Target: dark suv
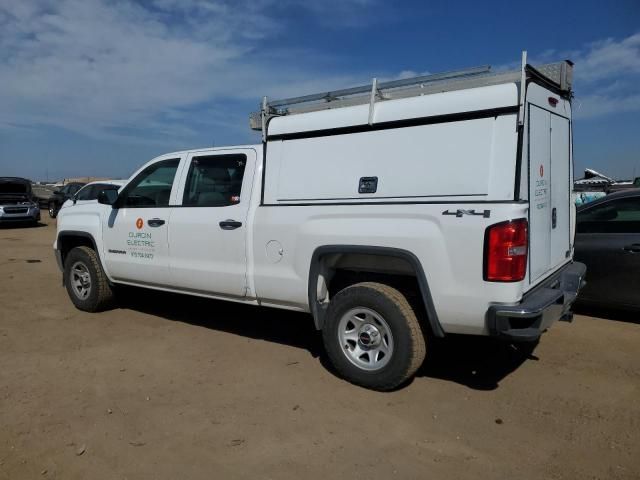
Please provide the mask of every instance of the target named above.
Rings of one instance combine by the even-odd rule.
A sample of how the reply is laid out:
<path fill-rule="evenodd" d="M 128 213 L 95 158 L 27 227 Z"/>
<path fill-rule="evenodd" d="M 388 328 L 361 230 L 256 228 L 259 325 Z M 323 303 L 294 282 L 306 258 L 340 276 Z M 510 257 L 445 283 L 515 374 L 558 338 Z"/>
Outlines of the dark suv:
<path fill-rule="evenodd" d="M 49 199 L 48 208 L 49 214 L 51 218 L 55 218 L 57 215 L 63 203 L 67 200 L 71 199 L 86 183 L 72 182 L 67 184 L 59 190 L 55 190 Z"/>

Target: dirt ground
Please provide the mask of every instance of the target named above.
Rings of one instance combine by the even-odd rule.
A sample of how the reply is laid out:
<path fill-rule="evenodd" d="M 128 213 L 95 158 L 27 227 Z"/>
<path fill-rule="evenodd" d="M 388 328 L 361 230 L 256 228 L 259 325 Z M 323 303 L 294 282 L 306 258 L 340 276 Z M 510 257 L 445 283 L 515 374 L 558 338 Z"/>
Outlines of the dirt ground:
<path fill-rule="evenodd" d="M 0 228 L 0 479 L 213 479 L 411 478 L 422 479 L 640 479 L 640 325 L 627 316 L 626 321 L 578 316 L 572 324 L 555 324 L 532 353 L 478 338 L 454 337 L 429 345 L 430 358 L 412 383 L 393 393 L 377 393 L 353 386 L 335 377 L 323 356 L 320 339 L 306 315 L 132 289 L 124 291 L 119 309 L 92 315 L 75 310 L 63 288 L 51 247 L 55 232 L 54 220 L 42 227 Z"/>

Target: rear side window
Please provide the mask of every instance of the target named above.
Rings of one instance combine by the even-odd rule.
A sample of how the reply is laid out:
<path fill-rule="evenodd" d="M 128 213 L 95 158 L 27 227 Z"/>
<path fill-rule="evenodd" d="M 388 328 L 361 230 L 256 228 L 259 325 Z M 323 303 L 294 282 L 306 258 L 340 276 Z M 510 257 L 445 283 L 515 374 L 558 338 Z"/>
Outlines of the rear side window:
<path fill-rule="evenodd" d="M 126 207 L 168 207 L 172 188 L 175 176 L 180 160 L 178 159 L 160 161 L 149 166 L 139 174 L 128 186 L 122 197 L 122 205 Z"/>
<path fill-rule="evenodd" d="M 241 188 L 246 164 L 246 156 L 241 154 L 232 154 L 230 155 L 218 155 L 194 157 L 189 168 L 183 199 L 183 206 L 206 207 L 223 207 L 240 203 Z"/>
<path fill-rule="evenodd" d="M 640 233 L 640 197 L 633 197 L 631 198 L 623 198 L 607 202 L 603 204 L 594 206 L 579 213 L 577 219 L 577 233 Z"/>

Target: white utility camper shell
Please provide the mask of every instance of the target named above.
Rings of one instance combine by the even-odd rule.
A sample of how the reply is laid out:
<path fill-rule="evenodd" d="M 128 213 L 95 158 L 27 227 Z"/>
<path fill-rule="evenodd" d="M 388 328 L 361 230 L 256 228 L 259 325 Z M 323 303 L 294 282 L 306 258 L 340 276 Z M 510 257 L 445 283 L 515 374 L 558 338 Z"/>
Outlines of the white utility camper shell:
<path fill-rule="evenodd" d="M 493 73 L 489 66 L 378 84 L 375 78 L 371 85 L 271 102 L 265 98 L 261 111 L 249 117 L 252 128 L 263 131 L 265 154 L 262 204 L 269 205 L 396 203 L 430 203 L 485 204 L 495 202 L 520 202 L 527 205 L 531 241 L 527 279 L 530 286 L 571 258 L 573 209 L 570 199 L 573 174 L 571 143 L 571 99 L 572 63 L 567 61 L 535 67 L 527 65 L 525 52 L 520 71 Z"/>

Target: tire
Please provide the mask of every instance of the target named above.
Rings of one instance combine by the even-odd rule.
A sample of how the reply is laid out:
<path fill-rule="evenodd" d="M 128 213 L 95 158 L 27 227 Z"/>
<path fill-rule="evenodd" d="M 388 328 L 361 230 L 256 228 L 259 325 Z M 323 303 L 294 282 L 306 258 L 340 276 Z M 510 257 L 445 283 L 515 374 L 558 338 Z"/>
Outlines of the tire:
<path fill-rule="evenodd" d="M 381 391 L 393 390 L 411 378 L 422 364 L 426 353 L 425 337 L 415 314 L 405 296 L 396 289 L 380 283 L 364 282 L 347 287 L 336 294 L 329 305 L 323 331 L 323 339 L 326 352 L 333 365 L 341 376 L 352 383 L 368 388 Z"/>
<path fill-rule="evenodd" d="M 57 215 L 58 211 L 54 202 L 50 202 L 48 205 L 48 211 L 50 218 L 55 219 Z"/>
<path fill-rule="evenodd" d="M 70 299 L 79 310 L 90 312 L 96 312 L 106 310 L 113 302 L 113 292 L 95 251 L 88 246 L 74 247 L 68 254 L 65 260 L 64 281 Z"/>

